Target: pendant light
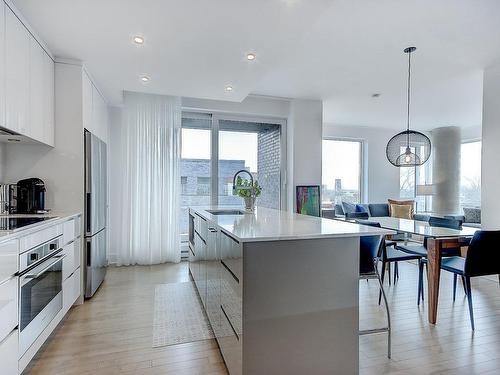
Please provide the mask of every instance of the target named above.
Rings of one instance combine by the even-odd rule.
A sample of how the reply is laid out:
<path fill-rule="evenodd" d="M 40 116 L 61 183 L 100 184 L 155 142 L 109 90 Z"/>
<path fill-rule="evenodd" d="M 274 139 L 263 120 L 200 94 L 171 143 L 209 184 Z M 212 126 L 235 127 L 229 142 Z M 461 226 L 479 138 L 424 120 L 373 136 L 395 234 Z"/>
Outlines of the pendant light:
<path fill-rule="evenodd" d="M 408 54 L 408 70 L 407 93 L 407 129 L 404 131 L 397 134 L 389 140 L 386 149 L 386 155 L 390 163 L 398 167 L 409 167 L 422 165 L 429 159 L 431 152 L 431 142 L 429 138 L 422 133 L 410 129 L 410 105 L 411 83 L 411 55 L 416 49 L 416 47 L 407 47 L 403 52 Z"/>

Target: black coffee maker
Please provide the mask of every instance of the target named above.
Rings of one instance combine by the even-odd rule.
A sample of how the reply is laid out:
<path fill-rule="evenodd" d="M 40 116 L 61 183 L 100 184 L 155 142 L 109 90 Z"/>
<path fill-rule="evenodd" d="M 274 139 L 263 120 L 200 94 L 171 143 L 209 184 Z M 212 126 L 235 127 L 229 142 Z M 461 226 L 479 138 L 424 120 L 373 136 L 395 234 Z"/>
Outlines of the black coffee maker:
<path fill-rule="evenodd" d="M 36 178 L 31 178 L 27 179 L 21 180 L 17 182 L 17 213 L 29 214 L 44 213 L 46 212 L 45 207 L 45 195 L 46 189 L 43 180 Z"/>

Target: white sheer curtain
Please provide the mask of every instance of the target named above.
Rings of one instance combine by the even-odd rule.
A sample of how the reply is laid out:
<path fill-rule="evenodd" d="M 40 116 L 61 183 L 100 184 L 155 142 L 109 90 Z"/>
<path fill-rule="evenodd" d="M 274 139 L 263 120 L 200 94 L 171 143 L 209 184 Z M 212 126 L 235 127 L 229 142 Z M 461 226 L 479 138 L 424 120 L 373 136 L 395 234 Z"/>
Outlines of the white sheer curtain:
<path fill-rule="evenodd" d="M 180 98 L 176 97 L 125 92 L 125 103 L 119 137 L 112 142 L 118 145 L 122 165 L 114 166 L 120 170 L 120 181 L 112 182 L 118 189 L 121 215 L 116 231 L 119 241 L 116 251 L 117 265 L 131 265 L 136 264 L 145 265 L 180 261 L 179 207 L 180 203 L 180 163 L 181 109 Z"/>

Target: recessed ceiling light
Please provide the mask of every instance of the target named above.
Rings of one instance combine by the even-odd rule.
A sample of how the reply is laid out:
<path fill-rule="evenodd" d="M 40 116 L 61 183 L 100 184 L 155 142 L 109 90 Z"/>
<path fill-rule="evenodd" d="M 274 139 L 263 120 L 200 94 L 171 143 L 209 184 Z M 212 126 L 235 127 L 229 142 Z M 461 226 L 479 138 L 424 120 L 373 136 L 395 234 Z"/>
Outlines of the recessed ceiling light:
<path fill-rule="evenodd" d="M 146 83 L 150 81 L 150 77 L 146 75 L 144 75 L 140 77 L 141 81 L 144 83 Z"/>
<path fill-rule="evenodd" d="M 140 45 L 144 44 L 144 38 L 141 36 L 134 36 L 133 38 L 133 42 L 138 45 Z"/>
<path fill-rule="evenodd" d="M 227 92 L 229 92 L 233 91 L 233 87 L 231 85 L 227 85 L 225 88 L 226 93 Z"/>
<path fill-rule="evenodd" d="M 252 61 L 256 59 L 256 55 L 253 53 L 248 53 L 246 57 L 247 57 L 247 60 Z"/>

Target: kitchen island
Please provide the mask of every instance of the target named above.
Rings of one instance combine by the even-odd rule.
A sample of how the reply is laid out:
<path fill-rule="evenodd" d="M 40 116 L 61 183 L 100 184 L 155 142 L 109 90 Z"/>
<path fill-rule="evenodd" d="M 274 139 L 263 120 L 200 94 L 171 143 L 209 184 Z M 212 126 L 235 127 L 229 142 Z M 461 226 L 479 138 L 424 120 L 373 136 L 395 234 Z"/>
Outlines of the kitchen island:
<path fill-rule="evenodd" d="M 259 207 L 252 213 L 225 207 L 198 207 L 189 209 L 190 271 L 230 374 L 358 374 L 358 310 L 359 236 L 393 234 L 387 230 Z"/>

